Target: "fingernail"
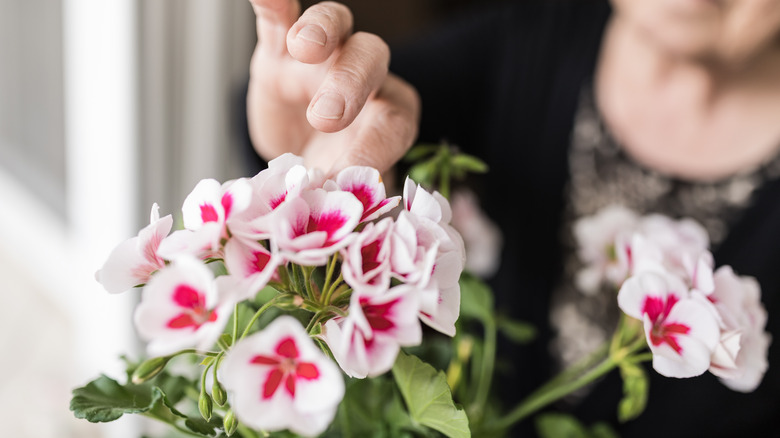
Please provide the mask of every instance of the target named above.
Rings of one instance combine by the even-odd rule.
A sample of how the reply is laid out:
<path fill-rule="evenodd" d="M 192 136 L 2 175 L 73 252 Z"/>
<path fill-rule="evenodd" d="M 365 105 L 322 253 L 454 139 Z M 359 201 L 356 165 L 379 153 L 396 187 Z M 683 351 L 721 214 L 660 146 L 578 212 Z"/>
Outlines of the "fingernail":
<path fill-rule="evenodd" d="M 326 93 L 321 95 L 312 108 L 312 112 L 317 116 L 324 119 L 337 120 L 343 116 L 345 108 L 345 100 L 340 95 L 333 93 Z"/>
<path fill-rule="evenodd" d="M 306 25 L 299 31 L 296 37 L 322 46 L 326 46 L 327 37 L 324 31 L 321 27 L 313 25 Z"/>

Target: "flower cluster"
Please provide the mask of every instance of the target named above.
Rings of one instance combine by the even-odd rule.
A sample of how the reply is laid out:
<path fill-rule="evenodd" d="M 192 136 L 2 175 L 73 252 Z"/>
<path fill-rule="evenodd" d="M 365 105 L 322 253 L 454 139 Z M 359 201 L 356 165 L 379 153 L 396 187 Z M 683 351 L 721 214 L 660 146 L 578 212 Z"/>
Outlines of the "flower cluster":
<path fill-rule="evenodd" d="M 765 330 L 767 315 L 761 303 L 759 285 L 753 278 L 737 276 L 728 265 L 715 270 L 713 256 L 709 250 L 709 236 L 702 226 L 690 219 L 675 220 L 657 214 L 641 217 L 622 207 L 612 206 L 575 224 L 574 233 L 580 248 L 579 254 L 585 265 L 577 277 L 577 284 L 586 293 L 593 293 L 605 283 L 619 289 L 617 298 L 619 307 L 626 315 L 642 321 L 646 341 L 652 353 L 654 370 L 668 377 L 692 377 L 709 371 L 720 377 L 723 383 L 734 390 L 749 392 L 758 386 L 767 367 L 766 357 L 770 339 Z"/>
<path fill-rule="evenodd" d="M 183 229 L 170 233 L 173 221 L 170 215 L 160 218 L 157 205 L 152 208 L 150 224 L 130 239 L 118 246 L 95 276 L 108 292 L 119 293 L 143 285 L 142 299 L 133 316 L 138 333 L 147 342 L 150 356 L 170 356 L 187 348 L 206 352 L 219 340 L 238 303 L 251 300 L 268 284 L 278 291 L 274 301 L 311 312 L 307 330 L 296 318 L 281 315 L 255 334 L 238 337 L 234 328 L 232 343 L 220 356 L 217 384 L 225 387 L 237 419 L 254 428 L 271 431 L 285 429 L 304 435 L 317 435 L 329 425 L 345 390 L 340 370 L 316 345 L 312 336 L 324 343 L 346 375 L 359 378 L 383 374 L 391 368 L 401 347 L 421 344 L 421 322 L 452 337 L 460 306 L 459 278 L 464 265 L 464 245 L 458 233 L 449 225 L 452 215 L 448 201 L 436 192 L 429 193 L 407 178 L 402 197 L 388 197 L 378 171 L 364 167 L 346 168 L 333 179 L 326 179 L 319 170 L 304 168 L 301 158 L 288 153 L 270 162 L 268 167 L 252 178 L 242 178 L 222 184 L 212 179 L 199 181 L 182 205 Z"/>

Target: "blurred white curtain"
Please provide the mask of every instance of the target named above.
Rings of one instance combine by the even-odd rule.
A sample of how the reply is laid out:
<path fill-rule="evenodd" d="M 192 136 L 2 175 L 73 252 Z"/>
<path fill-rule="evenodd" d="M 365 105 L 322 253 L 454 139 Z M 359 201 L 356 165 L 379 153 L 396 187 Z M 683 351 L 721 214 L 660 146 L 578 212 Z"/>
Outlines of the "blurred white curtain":
<path fill-rule="evenodd" d="M 199 179 L 209 177 L 222 180 L 240 175 L 233 116 L 237 93 L 245 83 L 254 39 L 254 19 L 247 0 L 0 0 L 0 202 L 0 275 L 3 279 L 4 318 L 0 318 L 0 346 L 6 353 L 0 367 L 0 414 L 5 436 L 38 438 L 85 437 L 136 438 L 145 426 L 128 417 L 113 425 L 98 426 L 74 419 L 67 409 L 71 389 L 104 372 L 117 377 L 122 373 L 118 354 L 138 355 L 138 344 L 130 323 L 137 294 L 107 295 L 94 280 L 94 274 L 117 243 L 132 236 L 147 222 L 152 202 L 159 202 L 163 213 L 178 216 L 182 200 Z"/>
<path fill-rule="evenodd" d="M 141 0 L 141 98 L 142 194 L 142 204 L 150 206 L 152 202 L 159 202 L 162 213 L 178 211 L 184 198 L 201 178 L 214 178 L 221 181 L 241 176 L 241 167 L 238 161 L 240 134 L 236 129 L 235 110 L 241 103 L 239 94 L 247 82 L 249 60 L 255 43 L 254 16 L 248 0 Z"/>

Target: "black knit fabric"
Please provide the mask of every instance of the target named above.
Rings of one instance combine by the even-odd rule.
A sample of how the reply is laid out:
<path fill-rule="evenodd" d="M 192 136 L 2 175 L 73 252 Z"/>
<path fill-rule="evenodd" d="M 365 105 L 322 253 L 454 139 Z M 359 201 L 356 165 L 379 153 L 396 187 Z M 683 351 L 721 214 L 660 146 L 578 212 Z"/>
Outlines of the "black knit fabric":
<path fill-rule="evenodd" d="M 422 96 L 423 110 L 420 142 L 437 142 L 443 139 L 483 158 L 491 167 L 490 173 L 474 181 L 485 210 L 499 225 L 506 237 L 501 268 L 493 281 L 499 309 L 538 326 L 541 336 L 531 345 L 518 347 L 506 342 L 500 345 L 501 360 L 509 365 L 507 373 L 496 378 L 497 388 L 507 404 L 520 399 L 545 380 L 552 368 L 548 352 L 550 295 L 561 274 L 562 250 L 559 237 L 564 208 L 564 189 L 568 180 L 567 159 L 580 90 L 592 77 L 604 27 L 610 13 L 607 2 L 586 0 L 514 1 L 468 15 L 394 50 L 391 69 L 417 87 Z M 770 369 L 758 390 L 748 395 L 730 391 L 711 375 L 681 380 L 666 378 L 650 370 L 652 377 L 648 410 L 639 419 L 618 425 L 615 412 L 622 392 L 616 372 L 601 383 L 587 398 L 576 406 L 558 405 L 550 409 L 568 409 L 588 422 L 609 421 L 625 437 L 695 437 L 776 436 L 780 421 L 780 359 L 777 345 L 770 348 Z M 764 303 L 769 311 L 768 330 L 779 339 L 780 242 L 780 181 L 770 180 L 758 189 L 754 201 L 715 252 L 716 265 L 730 264 L 738 274 L 755 276 L 762 286 Z M 517 434 L 533 434 L 531 427 L 519 427 Z"/>

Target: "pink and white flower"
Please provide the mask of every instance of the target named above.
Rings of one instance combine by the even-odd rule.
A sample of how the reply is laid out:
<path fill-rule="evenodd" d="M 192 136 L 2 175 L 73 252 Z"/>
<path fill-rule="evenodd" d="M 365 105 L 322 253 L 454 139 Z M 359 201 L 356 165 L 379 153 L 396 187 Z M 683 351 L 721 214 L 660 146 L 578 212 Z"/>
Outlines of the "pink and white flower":
<path fill-rule="evenodd" d="M 419 345 L 422 340 L 421 324 L 417 318 L 418 306 L 416 289 L 406 285 L 399 285 L 382 294 L 364 294 L 357 291 L 352 293 L 348 316 L 339 320 L 331 320 L 326 323 L 323 337 L 328 344 L 338 363 L 347 375 L 358 378 L 373 377 L 387 372 L 393 365 L 401 346 L 410 346 Z"/>
<path fill-rule="evenodd" d="M 238 419 L 243 423 L 258 430 L 275 431 L 287 429 L 295 433 L 306 436 L 314 436 L 324 431 L 335 416 L 336 410 L 344 394 L 344 382 L 338 367 L 316 347 L 298 321 L 289 316 L 279 316 L 264 329 L 238 342 L 227 355 L 220 369 L 219 379 L 229 393 L 231 405 Z"/>
<path fill-rule="evenodd" d="M 415 285 L 420 291 L 420 317 L 426 324 L 443 333 L 451 336 L 455 334 L 455 323 L 459 314 L 460 298 L 460 289 L 458 281 L 465 265 L 465 247 L 462 237 L 450 224 L 452 213 L 448 201 L 436 191 L 432 195 L 407 178 L 404 189 L 404 210 L 399 213 L 391 236 L 392 244 L 391 266 L 394 275 L 409 284 Z"/>
<path fill-rule="evenodd" d="M 393 275 L 408 284 L 424 285 L 429 282 L 432 274 L 436 257 L 438 253 L 438 243 L 434 242 L 427 248 L 418 238 L 419 222 L 407 211 L 401 211 L 398 216 L 392 228 L 391 238 L 391 266 Z"/>
<path fill-rule="evenodd" d="M 151 356 L 162 356 L 187 348 L 207 349 L 217 340 L 231 314 L 234 301 L 230 299 L 226 290 L 220 290 L 220 285 L 231 280 L 229 276 L 224 276 L 215 281 L 213 274 L 202 262 L 193 258 L 181 257 L 157 273 L 144 288 L 141 302 L 136 309 L 134 319 L 139 335 L 145 340 L 149 341 L 148 351 Z"/>
<path fill-rule="evenodd" d="M 421 297 L 420 302 L 420 319 L 428 326 L 448 336 L 454 336 L 456 332 L 455 324 L 459 316 L 461 294 L 459 280 L 463 267 L 461 256 L 453 251 L 442 254 L 436 259 L 431 282 L 420 290 Z"/>
<path fill-rule="evenodd" d="M 138 235 L 123 242 L 113 250 L 102 268 L 96 272 L 96 279 L 110 293 L 119 293 L 148 282 L 152 274 L 165 266 L 165 261 L 158 251 L 160 244 L 170 231 L 173 223 L 171 215 L 159 218 L 159 206 L 155 203 L 151 209 L 149 225 L 139 231 Z"/>
<path fill-rule="evenodd" d="M 373 220 L 394 208 L 400 203 L 400 196 L 387 198 L 385 187 L 382 181 L 379 171 L 371 167 L 353 166 L 344 169 L 337 175 L 335 181 L 331 180 L 327 181 L 324 188 L 330 191 L 338 190 L 350 192 L 363 204 L 363 212 L 360 222 L 365 222 Z"/>
<path fill-rule="evenodd" d="M 387 218 L 377 223 L 368 223 L 365 227 L 347 247 L 341 250 L 342 260 L 342 273 L 346 282 L 354 289 L 363 292 L 379 293 L 388 289 L 390 285 L 391 274 L 390 265 L 390 253 L 391 249 L 390 240 L 393 223 L 392 219 Z"/>
<path fill-rule="evenodd" d="M 403 193 L 404 206 L 405 210 L 417 216 L 426 218 L 436 223 L 449 223 L 451 216 L 451 211 L 448 201 L 437 192 L 431 193 L 427 191 L 421 186 L 416 184 L 411 178 L 407 177 L 404 184 Z"/>
<path fill-rule="evenodd" d="M 277 249 L 284 260 L 307 266 L 325 264 L 329 256 L 349 244 L 353 236 L 353 232 L 359 221 L 363 208 L 361 203 L 349 192 L 328 192 L 322 189 L 303 192 L 300 197 L 289 199 L 278 207 L 271 215 L 267 216 L 269 227 L 272 231 L 271 236 L 272 250 Z"/>
<path fill-rule="evenodd" d="M 643 217 L 638 226 L 638 233 L 642 234 L 647 241 L 651 242 L 661 254 L 665 270 L 683 279 L 690 288 L 698 290 L 705 294 L 711 293 L 713 289 L 713 268 L 714 262 L 712 254 L 708 251 L 709 243 L 709 237 L 705 229 L 692 219 L 687 219 L 674 220 L 666 216 L 655 214 Z"/>
<path fill-rule="evenodd" d="M 224 254 L 224 262 L 228 272 L 239 280 L 236 286 L 238 289 L 236 298 L 240 300 L 253 298 L 257 292 L 267 285 L 270 280 L 277 279 L 276 270 L 281 264 L 281 258 L 267 249 L 261 244 L 257 242 L 245 241 L 238 239 L 231 239 L 225 245 Z"/>
<path fill-rule="evenodd" d="M 640 218 L 632 211 L 619 205 L 613 205 L 605 208 L 595 215 L 578 220 L 573 226 L 573 233 L 578 246 L 578 253 L 585 266 L 576 276 L 576 282 L 581 291 L 587 294 L 595 293 L 604 281 L 618 287 L 629 275 L 632 263 L 631 236 Z"/>
<path fill-rule="evenodd" d="M 160 244 L 158 250 L 158 254 L 162 257 L 168 260 L 172 260 L 182 256 L 189 257 L 194 257 L 201 260 L 214 259 L 218 259 L 223 257 L 223 249 L 219 240 L 214 237 L 221 235 L 222 225 L 216 222 L 204 223 L 197 231 L 185 229 L 175 231 L 165 238 Z"/>
<path fill-rule="evenodd" d="M 690 298 L 689 292 L 685 284 L 674 276 L 648 272 L 631 277 L 625 281 L 618 294 L 618 306 L 629 316 L 643 321 L 646 339 L 653 356 L 653 368 L 664 376 L 681 378 L 697 376 L 707 371 L 710 365 L 710 359 L 720 339 L 720 332 L 717 321 L 710 308 L 697 300 Z"/>
<path fill-rule="evenodd" d="M 771 339 L 765 329 L 767 313 L 760 301 L 761 292 L 758 283 L 751 277 L 740 277 L 735 274 L 731 267 L 725 266 L 718 269 L 714 275 L 714 292 L 708 297 L 717 310 L 721 321 L 721 341 L 713 356 L 710 371 L 721 378 L 722 382 L 731 389 L 743 392 L 751 392 L 759 385 L 768 367 L 767 352 Z"/>
<path fill-rule="evenodd" d="M 228 226 L 234 224 L 239 230 L 246 227 L 245 223 L 241 218 L 242 214 L 249 206 L 252 196 L 252 189 L 247 180 L 242 178 L 222 184 L 212 179 L 201 180 L 185 200 L 182 207 L 184 229 L 175 231 L 161 243 L 160 252 L 166 259 L 173 259 L 182 256 L 188 256 L 202 259 L 223 258 L 223 241 L 228 238 Z"/>
<path fill-rule="evenodd" d="M 250 180 L 253 188 L 255 197 L 252 203 L 260 207 L 261 213 L 265 214 L 275 209 L 289 196 L 290 198 L 298 196 L 302 191 L 309 188 L 309 173 L 303 165 L 303 158 L 290 154 L 285 154 L 269 162 L 268 168 L 261 171 Z"/>
<path fill-rule="evenodd" d="M 191 230 L 198 230 L 204 223 L 215 222 L 224 224 L 234 215 L 239 213 L 248 207 L 252 195 L 251 187 L 246 179 L 242 178 L 221 184 L 217 181 L 212 179 L 204 179 L 199 182 L 185 200 L 182 208 L 184 227 Z"/>

